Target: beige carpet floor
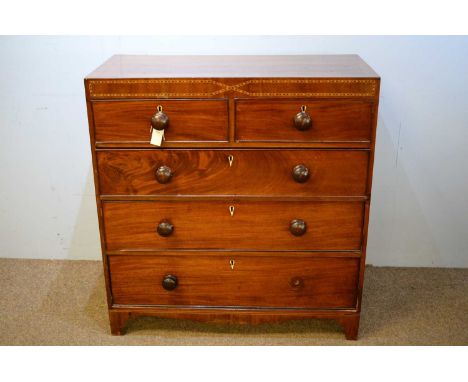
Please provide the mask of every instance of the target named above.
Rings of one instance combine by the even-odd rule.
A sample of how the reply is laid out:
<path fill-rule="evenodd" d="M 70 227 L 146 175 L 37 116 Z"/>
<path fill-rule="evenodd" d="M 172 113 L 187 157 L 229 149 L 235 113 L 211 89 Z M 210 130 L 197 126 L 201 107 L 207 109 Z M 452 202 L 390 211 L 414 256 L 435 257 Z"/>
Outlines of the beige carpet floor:
<path fill-rule="evenodd" d="M 309 320 L 251 326 L 213 325 L 188 321 L 156 318 L 141 318 L 131 321 L 126 335 L 119 337 L 111 336 L 109 330 L 101 263 L 93 261 L 63 261 L 0 259 L 0 345 L 468 345 L 468 269 L 400 268 L 367 267 L 359 341 L 346 341 L 338 325 L 331 321 Z"/>

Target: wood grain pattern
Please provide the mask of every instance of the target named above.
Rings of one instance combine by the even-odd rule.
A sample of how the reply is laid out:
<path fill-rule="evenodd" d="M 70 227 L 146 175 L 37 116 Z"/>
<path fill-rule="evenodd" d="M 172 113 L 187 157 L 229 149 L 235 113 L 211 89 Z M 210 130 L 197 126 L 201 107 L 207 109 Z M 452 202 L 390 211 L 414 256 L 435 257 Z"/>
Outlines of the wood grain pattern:
<path fill-rule="evenodd" d="M 212 98 L 228 96 L 261 97 L 357 97 L 377 98 L 378 76 L 358 55 L 303 56 L 120 56 L 113 57 L 85 79 L 88 99 L 151 98 Z"/>
<path fill-rule="evenodd" d="M 228 78 L 216 79 L 199 79 L 189 78 L 179 79 L 167 78 L 165 79 L 133 79 L 111 80 L 87 80 L 88 93 L 90 98 L 95 100 L 102 99 L 122 99 L 131 98 L 135 99 L 166 98 L 180 99 L 185 98 L 202 98 L 206 99 L 224 97 L 267 97 L 280 98 L 303 97 L 326 98 L 360 98 L 375 99 L 377 93 L 378 79 L 339 79 L 335 78 L 321 79 L 298 78 L 276 79 Z"/>
<path fill-rule="evenodd" d="M 107 250 L 164 249 L 218 249 L 222 248 L 244 250 L 361 250 L 363 202 L 278 202 L 264 201 L 258 202 L 240 201 L 234 204 L 228 200 L 210 202 L 204 201 L 172 202 L 168 201 L 154 202 L 103 202 L 103 210 Z M 307 233 L 299 237 L 292 235 L 289 230 L 290 222 L 294 219 L 303 219 L 308 225 Z M 156 233 L 157 224 L 166 219 L 175 226 L 172 236 L 162 237 Z M 234 217 L 229 214 L 230 204 L 235 207 Z"/>
<path fill-rule="evenodd" d="M 196 257 L 201 255 L 214 257 L 223 256 L 231 252 L 235 252 L 237 257 L 269 257 L 284 256 L 293 257 L 336 258 L 340 257 L 361 258 L 362 255 L 360 250 L 350 251 L 312 251 L 290 251 L 286 252 L 276 251 L 243 251 L 224 249 L 218 250 L 211 250 L 198 249 L 194 250 L 148 250 L 128 251 L 110 250 L 105 252 L 109 256 L 127 256 L 131 255 L 146 256 L 158 256 L 162 254 L 169 257 L 176 256 L 181 256 Z"/>
<path fill-rule="evenodd" d="M 219 148 L 228 149 L 233 148 L 237 149 L 242 148 L 281 148 L 290 149 L 303 148 L 307 149 L 311 148 L 324 149 L 370 149 L 373 143 L 368 141 L 364 142 L 323 142 L 271 141 L 267 142 L 251 141 L 235 141 L 233 135 L 229 141 L 191 142 L 169 142 L 165 141 L 160 149 L 173 148 L 197 148 L 214 149 Z M 144 150 L 156 148 L 148 142 L 124 142 L 116 141 L 114 142 L 95 142 L 93 146 L 97 149 L 139 149 Z"/>
<path fill-rule="evenodd" d="M 142 142 L 149 143 L 150 135 L 151 117 L 156 113 L 158 105 L 162 105 L 164 113 L 169 117 L 169 127 L 165 132 L 165 141 L 169 142 L 188 141 L 228 141 L 228 104 L 226 100 L 153 100 L 151 101 L 111 101 L 93 102 L 93 106 L 95 129 L 95 139 L 99 142 Z"/>
<path fill-rule="evenodd" d="M 131 79 L 200 78 L 200 77 L 209 79 L 249 77 L 256 78 L 282 78 L 286 77 L 299 78 L 335 78 L 378 79 L 378 74 L 357 55 L 350 54 L 348 55 L 229 55 L 225 56 L 215 55 L 178 55 L 174 56 L 168 55 L 157 56 L 145 55 L 114 55 L 85 78 L 89 80 L 95 79 L 106 80 Z"/>
<path fill-rule="evenodd" d="M 311 99 L 283 100 L 237 100 L 236 105 L 236 141 L 286 141 L 309 142 L 369 141 L 371 134 L 371 103 L 356 101 L 319 101 Z M 312 118 L 312 128 L 301 132 L 295 128 L 293 119 L 303 105 L 307 107 L 307 112 Z"/>
<path fill-rule="evenodd" d="M 97 164 L 100 175 L 100 191 L 104 195 L 254 195 L 279 196 L 283 195 L 298 196 L 365 196 L 366 192 L 369 151 L 329 150 L 168 150 L 148 151 L 126 150 L 110 150 L 97 152 Z M 299 183 L 293 179 L 293 168 L 299 164 L 305 165 L 309 171 L 309 179 L 303 183 Z M 163 166 L 169 167 L 173 175 L 168 183 L 161 183 L 156 180 L 155 170 Z M 229 154 L 234 158 L 230 167 L 228 159 Z"/>
<path fill-rule="evenodd" d="M 199 256 L 195 257 L 165 256 L 150 257 L 142 256 L 113 256 L 109 257 L 112 290 L 115 304 L 146 305 L 172 305 L 269 307 L 308 308 L 353 308 L 356 304 L 356 287 L 358 279 L 359 260 L 354 258 L 304 258 L 282 257 L 269 258 L 263 257 L 238 257 L 233 253 L 228 256 L 212 257 Z M 177 276 L 178 284 L 174 290 L 168 291 L 163 288 L 162 281 L 166 274 Z M 235 268 L 231 269 L 230 260 L 235 260 Z"/>
<path fill-rule="evenodd" d="M 103 265 L 104 281 L 105 279 L 106 297 L 108 307 L 112 306 L 112 295 L 110 287 L 109 270 L 107 261 L 107 257 L 105 253 L 105 239 L 102 221 L 103 221 L 99 185 L 99 175 L 97 169 L 97 159 L 96 150 L 94 150 L 95 143 L 94 140 L 94 117 L 91 102 L 86 101 L 89 130 L 91 152 L 94 180 L 95 197 L 97 210 L 97 214 L 99 225 L 99 230 L 101 254 Z"/>
<path fill-rule="evenodd" d="M 342 315 L 344 316 L 339 316 L 337 319 L 338 322 L 342 327 L 344 331 L 346 339 L 349 340 L 357 340 L 359 328 L 360 316 L 358 315 Z"/>
<path fill-rule="evenodd" d="M 127 321 L 131 317 L 131 313 L 129 312 L 125 312 L 117 310 L 109 309 L 109 317 L 111 332 L 112 335 L 114 335 L 118 336 L 124 333 L 125 328 Z"/>
<path fill-rule="evenodd" d="M 117 335 L 123 334 L 127 326 L 127 319 L 136 319 L 142 316 L 153 316 L 180 319 L 188 319 L 202 322 L 230 324 L 242 324 L 255 325 L 265 323 L 275 323 L 295 319 L 331 319 L 337 321 L 346 331 L 347 339 L 357 340 L 357 332 L 355 336 L 348 332 L 350 327 L 358 327 L 360 315 L 355 309 L 295 309 L 273 308 L 257 308 L 199 307 L 165 306 L 142 306 L 120 305 L 115 304 L 109 309 L 112 334 Z"/>

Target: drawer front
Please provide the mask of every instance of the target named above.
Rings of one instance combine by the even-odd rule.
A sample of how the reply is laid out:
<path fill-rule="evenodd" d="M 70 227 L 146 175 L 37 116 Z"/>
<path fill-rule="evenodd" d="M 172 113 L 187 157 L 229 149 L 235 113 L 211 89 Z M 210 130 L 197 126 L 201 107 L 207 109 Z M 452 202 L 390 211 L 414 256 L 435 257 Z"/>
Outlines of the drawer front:
<path fill-rule="evenodd" d="M 327 196 L 364 196 L 366 191 L 369 151 L 328 150 L 180 150 L 146 151 L 124 150 L 113 150 L 97 152 L 97 162 L 99 171 L 100 193 L 110 195 L 259 195 Z"/>
<path fill-rule="evenodd" d="M 163 201 L 141 202 L 103 202 L 103 213 L 107 250 L 216 249 L 291 250 L 360 250 L 363 218 L 363 202 L 313 202 L 227 201 Z"/>
<path fill-rule="evenodd" d="M 296 258 L 292 256 L 286 257 L 243 257 L 232 254 L 220 257 L 196 256 L 151 256 L 125 255 L 109 256 L 109 261 L 113 300 L 114 304 L 155 305 L 236 306 L 306 308 L 355 308 L 356 302 L 359 265 L 359 258 Z"/>
<path fill-rule="evenodd" d="M 241 141 L 315 142 L 368 142 L 371 138 L 371 103 L 360 101 L 321 101 L 306 99 L 300 100 L 237 100 L 236 105 L 236 140 Z M 300 112 L 302 106 L 306 106 L 305 112 L 310 116 L 310 126 L 305 130 L 299 130 L 295 127 L 294 118 Z"/>
<path fill-rule="evenodd" d="M 92 103 L 93 107 L 95 130 L 95 141 L 100 142 L 139 142 L 149 143 L 150 137 L 151 118 L 157 111 L 158 106 L 162 106 L 162 110 L 169 119 L 169 126 L 165 131 L 165 142 L 228 141 L 228 102 L 224 100 L 153 100 L 151 101 L 97 101 Z"/>

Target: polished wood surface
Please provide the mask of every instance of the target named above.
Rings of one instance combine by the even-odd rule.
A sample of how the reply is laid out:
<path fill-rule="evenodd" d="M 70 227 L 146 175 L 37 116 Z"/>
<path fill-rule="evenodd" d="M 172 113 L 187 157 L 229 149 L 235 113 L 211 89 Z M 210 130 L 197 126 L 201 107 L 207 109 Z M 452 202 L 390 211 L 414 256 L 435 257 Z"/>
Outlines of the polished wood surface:
<path fill-rule="evenodd" d="M 84 80 L 88 99 L 199 98 L 242 97 L 299 97 L 303 96 L 324 97 L 366 97 L 377 100 L 379 79 L 378 75 L 357 55 L 301 56 L 119 56 L 113 57 Z"/>
<path fill-rule="evenodd" d="M 227 201 L 195 201 L 181 202 L 173 201 L 129 202 L 103 202 L 103 211 L 107 250 L 166 249 L 218 249 L 222 248 L 244 250 L 359 250 L 361 246 L 362 222 L 364 210 L 362 202 L 311 202 L 239 201 L 235 203 Z M 290 222 L 295 219 L 300 219 L 306 222 L 308 229 L 303 236 L 295 236 L 290 231 Z M 173 226 L 173 232 L 165 238 L 157 234 L 156 230 L 161 221 L 169 221 Z M 230 206 L 234 207 L 233 217 L 230 213 Z"/>
<path fill-rule="evenodd" d="M 364 150 L 190 150 L 161 150 L 155 151 L 121 150 L 97 151 L 98 168 L 100 175 L 99 182 L 101 194 L 106 195 L 242 195 L 339 196 L 366 196 L 366 192 L 369 152 Z M 308 177 L 303 176 L 303 166 L 295 169 L 299 164 L 308 168 Z M 233 158 L 231 166 L 228 156 Z"/>
<path fill-rule="evenodd" d="M 353 142 L 300 142 L 290 141 L 286 142 L 274 141 L 263 142 L 255 141 L 235 141 L 233 136 L 229 141 L 189 142 L 170 142 L 164 141 L 162 145 L 162 149 L 171 148 L 180 148 L 193 149 L 197 148 L 214 149 L 219 148 L 228 149 L 233 148 L 237 149 L 242 148 L 260 148 L 283 149 L 311 148 L 322 149 L 370 149 L 373 145 L 372 141 L 362 142 L 357 141 Z M 151 145 L 149 140 L 144 142 L 95 142 L 93 147 L 97 149 L 141 149 L 142 151 L 146 149 L 154 149 L 154 145 Z"/>
<path fill-rule="evenodd" d="M 354 308 L 356 304 L 359 260 L 352 258 L 339 258 L 251 257 L 237 257 L 235 253 L 214 258 L 201 255 L 196 257 L 178 256 L 109 256 L 113 297 L 116 304 L 142 305 L 170 305 L 272 307 L 303 308 Z M 170 282 L 170 292 L 161 284 L 169 275 L 177 277 L 177 286 Z"/>
<path fill-rule="evenodd" d="M 119 335 L 124 334 L 128 325 L 126 321 L 143 316 L 150 316 L 163 317 L 177 319 L 187 319 L 214 324 L 218 323 L 258 325 L 256 324 L 280 322 L 288 320 L 317 319 L 325 319 L 337 321 L 343 329 L 346 339 L 351 340 L 357 340 L 360 314 L 356 310 L 346 309 L 295 309 L 273 308 L 246 308 L 238 309 L 234 308 L 192 307 L 156 306 L 143 306 L 117 305 L 109 309 L 109 315 L 112 335 Z"/>
<path fill-rule="evenodd" d="M 169 126 L 164 135 L 165 141 L 169 142 L 186 141 L 226 141 L 228 136 L 228 103 L 223 100 L 153 100 L 149 101 L 132 101 L 94 102 L 93 106 L 95 129 L 95 139 L 99 142 L 150 142 L 150 130 L 152 118 L 157 111 L 158 106 L 162 106 L 164 113 L 169 119 Z"/>
<path fill-rule="evenodd" d="M 335 78 L 323 79 L 295 78 L 268 79 L 252 78 L 224 78 L 220 79 L 206 78 L 174 78 L 170 79 L 146 79 L 136 80 L 132 79 L 110 80 L 85 80 L 88 98 L 92 100 L 117 99 L 147 99 L 151 98 L 192 99 L 230 98 L 238 97 L 249 98 L 265 97 L 286 99 L 296 97 L 368 99 L 370 101 L 375 101 L 378 95 L 379 79 L 339 79 Z"/>
<path fill-rule="evenodd" d="M 148 78 L 152 79 L 185 77 L 190 78 L 205 77 L 209 78 L 254 77 L 266 78 L 270 77 L 327 78 L 378 78 L 377 74 L 357 55 L 258 55 L 218 56 L 214 55 L 192 56 L 179 55 L 175 56 L 166 55 L 162 56 L 136 55 L 114 55 L 102 65 L 85 78 L 90 79 L 114 79 Z"/>
<path fill-rule="evenodd" d="M 369 141 L 371 133 L 371 103 L 356 101 L 319 101 L 311 99 L 283 100 L 256 100 L 236 100 L 236 140 L 243 141 L 296 141 L 300 142 Z M 307 112 L 311 118 L 311 127 L 306 129 L 297 129 L 294 122 L 295 115 L 301 110 L 301 106 L 307 106 Z"/>
<path fill-rule="evenodd" d="M 85 85 L 102 251 L 112 334 L 123 334 L 128 319 L 144 315 L 249 324 L 311 318 L 334 319 L 341 325 L 348 339 L 357 339 L 365 264 L 380 82 L 378 75 L 356 55 L 335 56 L 115 56 L 85 79 Z M 150 128 L 164 129 L 165 139 L 160 147 L 150 145 Z"/>
<path fill-rule="evenodd" d="M 226 255 L 227 252 L 235 252 L 237 257 L 275 257 L 279 256 L 298 257 L 333 258 L 343 257 L 350 258 L 361 258 L 362 255 L 361 250 L 347 251 L 268 251 L 244 250 L 246 251 L 231 250 L 223 248 L 219 250 L 193 249 L 195 250 L 180 250 L 176 249 L 172 250 L 137 250 L 133 251 L 129 250 L 124 251 L 114 250 L 110 250 L 106 251 L 107 256 L 120 256 L 134 255 L 141 256 L 149 256 L 149 257 L 162 255 L 171 257 L 172 256 L 183 256 L 196 257 L 200 255 L 215 257 Z"/>

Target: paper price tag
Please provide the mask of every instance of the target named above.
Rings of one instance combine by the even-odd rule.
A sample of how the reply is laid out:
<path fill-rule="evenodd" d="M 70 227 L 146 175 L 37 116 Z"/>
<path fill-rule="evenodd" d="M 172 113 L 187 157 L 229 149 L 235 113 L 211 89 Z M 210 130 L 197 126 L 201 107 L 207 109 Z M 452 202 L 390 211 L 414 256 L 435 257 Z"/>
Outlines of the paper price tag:
<path fill-rule="evenodd" d="M 151 137 L 150 144 L 153 145 L 157 146 L 161 146 L 162 142 L 164 138 L 164 130 L 160 130 L 152 129 L 151 133 Z"/>

